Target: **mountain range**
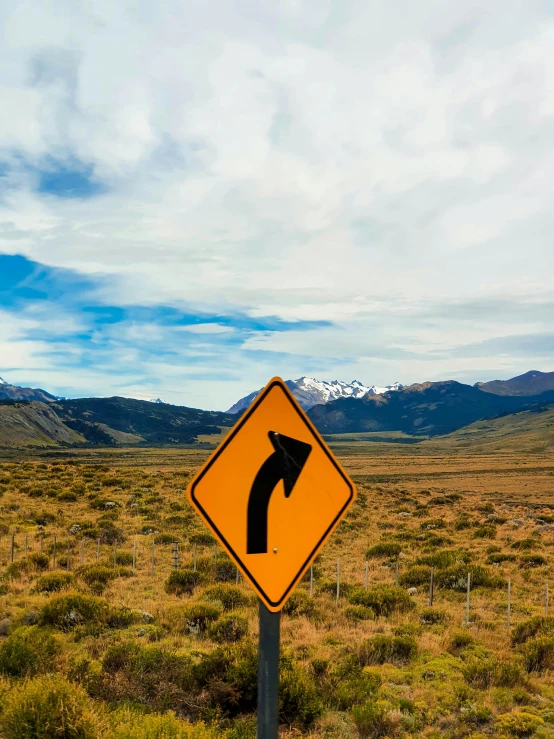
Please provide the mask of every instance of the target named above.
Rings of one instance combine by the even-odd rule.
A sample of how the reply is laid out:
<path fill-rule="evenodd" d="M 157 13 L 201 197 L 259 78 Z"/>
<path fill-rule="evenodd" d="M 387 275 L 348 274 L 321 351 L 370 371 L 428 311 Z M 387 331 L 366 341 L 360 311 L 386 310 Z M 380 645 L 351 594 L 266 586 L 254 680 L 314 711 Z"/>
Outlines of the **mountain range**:
<path fill-rule="evenodd" d="M 304 376 L 296 380 L 287 380 L 286 384 L 303 409 L 307 410 L 319 404 L 324 404 L 344 397 L 358 399 L 368 395 L 377 395 L 401 389 L 403 386 L 399 383 L 382 387 L 374 385 L 366 386 L 357 379 L 349 383 L 336 380 L 330 382 Z M 242 412 L 250 405 L 260 392 L 261 388 L 238 400 L 227 412 L 232 414 Z"/>
<path fill-rule="evenodd" d="M 403 387 L 395 383 L 390 389 L 365 386 L 359 382 L 348 383 L 319 381 L 312 378 L 302 378 L 287 383 L 302 404 L 309 407 L 308 414 L 322 434 L 370 432 L 401 432 L 415 439 L 449 434 L 477 422 L 530 411 L 526 423 L 529 428 L 540 415 L 543 426 L 554 410 L 554 373 L 532 371 L 509 380 L 469 385 L 454 381 L 428 382 Z M 253 393 L 240 401 L 227 413 L 216 412 L 120 397 L 106 398 L 59 399 L 44 390 L 18 387 L 3 381 L 0 385 L 0 447 L 80 445 L 118 446 L 131 444 L 145 446 L 187 444 L 216 440 L 232 426 L 257 393 Z M 323 397 L 326 401 L 312 405 L 312 401 Z M 240 402 L 243 407 L 234 410 Z"/>

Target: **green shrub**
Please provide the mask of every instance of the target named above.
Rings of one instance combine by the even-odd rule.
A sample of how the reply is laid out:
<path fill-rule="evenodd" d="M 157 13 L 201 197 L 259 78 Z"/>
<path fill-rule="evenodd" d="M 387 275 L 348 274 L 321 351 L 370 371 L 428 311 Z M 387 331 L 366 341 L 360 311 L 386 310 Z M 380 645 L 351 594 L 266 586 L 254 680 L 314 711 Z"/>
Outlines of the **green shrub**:
<path fill-rule="evenodd" d="M 446 613 L 440 610 L 433 608 L 429 607 L 422 610 L 420 614 L 420 622 L 425 625 L 429 625 L 442 624 L 446 623 L 448 619 Z"/>
<path fill-rule="evenodd" d="M 73 575 L 67 572 L 59 571 L 61 572 L 53 572 L 45 574 L 38 578 L 35 584 L 35 590 L 40 593 L 47 593 L 58 592 L 71 586 L 74 581 Z"/>
<path fill-rule="evenodd" d="M 243 591 L 240 587 L 228 584 L 220 584 L 207 588 L 201 593 L 201 598 L 206 601 L 221 605 L 225 611 L 231 611 L 245 606 L 249 604 L 251 599 Z"/>
<path fill-rule="evenodd" d="M 36 552 L 29 555 L 28 560 L 31 567 L 38 572 L 42 572 L 48 569 L 49 565 L 49 557 L 45 554 L 38 552 Z"/>
<path fill-rule="evenodd" d="M 423 556 L 416 559 L 415 564 L 420 565 L 437 568 L 445 568 L 460 563 L 468 563 L 472 557 L 468 552 L 461 550 L 442 550 L 429 555 Z"/>
<path fill-rule="evenodd" d="M 280 723 L 307 728 L 323 713 L 323 704 L 313 679 L 302 667 L 290 663 L 281 665 L 280 673 L 279 694 L 279 719 Z"/>
<path fill-rule="evenodd" d="M 179 719 L 171 712 L 163 714 L 145 714 L 127 708 L 118 710 L 111 718 L 111 723 L 115 725 L 109 735 L 109 739 L 223 739 L 220 731 L 214 728 L 207 727 L 204 723 L 193 724 Z"/>
<path fill-rule="evenodd" d="M 359 605 L 355 605 L 345 608 L 345 615 L 348 620 L 352 622 L 357 622 L 365 620 L 371 620 L 376 618 L 375 611 L 371 608 L 365 606 Z"/>
<path fill-rule="evenodd" d="M 189 537 L 190 544 L 196 544 L 202 546 L 210 546 L 215 544 L 215 540 L 212 535 L 205 531 L 193 532 Z"/>
<path fill-rule="evenodd" d="M 108 604 L 97 598 L 74 593 L 64 595 L 55 596 L 41 608 L 39 619 L 40 625 L 57 627 L 63 631 L 68 631 L 80 625 L 91 622 L 106 623 L 110 614 Z"/>
<path fill-rule="evenodd" d="M 25 677 L 52 670 L 55 663 L 55 659 L 60 650 L 58 642 L 52 635 L 43 632 L 35 627 L 30 627 L 19 629 L 8 638 L 0 642 L 0 673 L 12 677 Z"/>
<path fill-rule="evenodd" d="M 133 563 L 133 556 L 132 552 L 121 551 L 121 552 L 116 551 L 115 560 L 115 565 L 126 566 L 131 566 Z"/>
<path fill-rule="evenodd" d="M 526 569 L 539 567 L 546 566 L 547 562 L 546 558 L 539 554 L 529 554 L 520 556 L 520 567 Z"/>
<path fill-rule="evenodd" d="M 544 720 L 533 714 L 522 712 L 517 712 L 504 714 L 498 716 L 495 723 L 496 735 L 501 739 L 505 737 L 529 737 L 536 733 L 539 728 L 544 725 Z"/>
<path fill-rule="evenodd" d="M 75 502 L 78 500 L 78 496 L 73 492 L 68 491 L 63 493 L 62 493 L 58 496 L 58 500 L 62 502 Z"/>
<path fill-rule="evenodd" d="M 430 566 L 413 566 L 408 568 L 405 572 L 401 573 L 399 577 L 399 584 L 408 587 L 415 587 L 429 584 L 430 580 L 431 570 Z"/>
<path fill-rule="evenodd" d="M 521 647 L 525 668 L 529 672 L 542 672 L 545 670 L 552 670 L 554 667 L 554 637 L 538 637 L 527 642 Z"/>
<path fill-rule="evenodd" d="M 483 525 L 475 529 L 473 533 L 473 538 L 490 539 L 495 539 L 497 534 L 497 530 L 495 525 L 489 525 Z"/>
<path fill-rule="evenodd" d="M 165 584 L 165 591 L 169 594 L 174 594 L 178 596 L 186 595 L 192 595 L 195 588 L 205 579 L 201 572 L 185 569 L 174 569 L 171 573 Z"/>
<path fill-rule="evenodd" d="M 519 663 L 513 660 L 507 661 L 500 661 L 495 658 L 484 659 L 480 658 L 474 658 L 467 661 L 462 668 L 462 673 L 467 683 L 472 687 L 480 689 L 487 689 L 493 686 L 512 688 L 526 681 Z"/>
<path fill-rule="evenodd" d="M 387 585 L 380 585 L 368 590 L 356 589 L 349 598 L 350 604 L 364 606 L 373 610 L 377 616 L 388 616 L 394 612 L 406 612 L 415 608 L 415 603 L 409 596 L 406 591 L 401 588 Z"/>
<path fill-rule="evenodd" d="M 511 548 L 520 551 L 527 551 L 536 548 L 540 543 L 537 539 L 531 538 L 526 538 L 513 542 L 510 546 Z"/>
<path fill-rule="evenodd" d="M 91 701 L 81 687 L 72 684 L 60 677 L 53 675 L 37 677 L 25 684 L 11 691 L 4 700 L 0 721 L 5 739 L 100 739 L 104 734 L 102 724 L 94 710 Z"/>
<path fill-rule="evenodd" d="M 197 602 L 191 604 L 181 613 L 184 621 L 184 629 L 190 633 L 204 633 L 212 622 L 217 621 L 222 611 L 217 607 L 207 603 Z"/>
<path fill-rule="evenodd" d="M 388 541 L 382 541 L 367 550 L 366 554 L 366 558 L 388 558 L 397 559 L 403 547 L 398 542 Z"/>
<path fill-rule="evenodd" d="M 217 582 L 236 582 L 237 567 L 227 558 L 223 559 L 218 557 L 214 570 L 214 577 Z"/>
<path fill-rule="evenodd" d="M 473 519 L 466 513 L 461 513 L 456 519 L 454 523 L 454 529 L 458 531 L 470 528 L 473 524 Z"/>
<path fill-rule="evenodd" d="M 475 640 L 473 636 L 466 632 L 459 632 L 453 634 L 449 645 L 449 652 L 457 653 L 466 648 L 475 644 Z"/>
<path fill-rule="evenodd" d="M 467 588 L 467 579 L 468 571 L 471 575 L 471 588 L 481 587 L 494 588 L 504 586 L 504 581 L 499 578 L 493 577 L 485 567 L 478 565 L 469 565 L 459 564 L 438 571 L 435 576 L 435 582 L 437 586 L 442 587 L 460 592 L 464 592 Z"/>
<path fill-rule="evenodd" d="M 554 636 L 554 617 L 535 616 L 514 626 L 512 630 L 512 645 L 525 643 L 528 640 L 537 636 Z"/>
<path fill-rule="evenodd" d="M 101 594 L 105 589 L 110 581 L 117 577 L 117 572 L 116 568 L 110 567 L 99 563 L 80 567 L 77 571 L 78 576 L 97 594 Z"/>
<path fill-rule="evenodd" d="M 360 645 L 358 654 L 360 662 L 363 666 L 374 664 L 383 664 L 387 662 L 399 664 L 405 664 L 412 660 L 417 654 L 417 642 L 412 636 L 392 636 L 379 634 L 366 640 Z"/>
<path fill-rule="evenodd" d="M 155 544 L 166 545 L 170 545 L 178 541 L 178 537 L 173 534 L 167 533 L 163 533 L 157 534 L 154 538 Z"/>
<path fill-rule="evenodd" d="M 486 559 L 487 564 L 500 564 L 504 562 L 512 562 L 516 560 L 518 556 L 511 554 L 499 552 L 494 552 L 488 555 L 487 561 Z"/>
<path fill-rule="evenodd" d="M 211 624 L 208 630 L 209 635 L 212 640 L 220 643 L 229 642 L 237 642 L 248 634 L 248 623 L 247 619 L 241 616 L 232 613 L 222 617 L 222 618 Z"/>
<path fill-rule="evenodd" d="M 317 616 L 319 611 L 316 600 L 308 595 L 307 593 L 301 590 L 296 590 L 291 596 L 284 606 L 282 612 L 291 617 L 296 617 L 305 616 L 309 618 Z"/>
<path fill-rule="evenodd" d="M 390 706 L 382 701 L 374 701 L 373 700 L 365 703 L 352 709 L 352 714 L 360 739 L 373 739 L 388 738 L 400 735 L 400 727 L 398 719 L 393 713 Z"/>

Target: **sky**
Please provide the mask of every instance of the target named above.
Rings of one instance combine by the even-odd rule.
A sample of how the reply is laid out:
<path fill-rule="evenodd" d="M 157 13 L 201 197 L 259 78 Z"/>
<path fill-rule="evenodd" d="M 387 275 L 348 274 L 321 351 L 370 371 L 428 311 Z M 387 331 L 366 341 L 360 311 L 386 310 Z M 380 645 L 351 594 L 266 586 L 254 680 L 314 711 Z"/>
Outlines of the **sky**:
<path fill-rule="evenodd" d="M 468 382 L 505 379 L 532 369 L 554 371 L 554 7 L 550 1 L 367 0 L 159 0 L 2 0 L 0 12 L 0 376 L 14 384 L 29 385 L 66 397 L 119 395 L 222 410 L 278 374 L 287 379 L 304 375 L 381 385 L 450 379 Z"/>

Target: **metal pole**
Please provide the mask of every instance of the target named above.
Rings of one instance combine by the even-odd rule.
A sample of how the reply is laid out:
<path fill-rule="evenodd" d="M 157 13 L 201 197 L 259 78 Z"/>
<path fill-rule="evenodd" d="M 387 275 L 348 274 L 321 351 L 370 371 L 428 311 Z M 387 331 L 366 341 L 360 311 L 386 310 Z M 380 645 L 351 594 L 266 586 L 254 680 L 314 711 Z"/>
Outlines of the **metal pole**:
<path fill-rule="evenodd" d="M 369 563 L 367 560 L 365 564 L 365 569 L 364 586 L 366 590 L 368 589 L 369 577 Z"/>
<path fill-rule="evenodd" d="M 511 625 L 511 579 L 508 579 L 507 584 L 507 628 L 510 629 Z"/>
<path fill-rule="evenodd" d="M 178 556 L 178 543 L 174 541 L 173 546 L 173 569 L 177 569 L 179 565 Z"/>
<path fill-rule="evenodd" d="M 340 560 L 337 560 L 337 581 L 336 598 L 336 602 L 338 603 L 340 595 Z"/>
<path fill-rule="evenodd" d="M 429 607 L 432 607 L 433 603 L 434 595 L 434 567 L 431 567 L 430 579 L 429 596 Z"/>
<path fill-rule="evenodd" d="M 313 565 L 311 565 L 310 568 L 310 597 L 314 596 L 313 595 L 313 584 L 314 580 L 313 575 Z"/>
<path fill-rule="evenodd" d="M 279 675 L 280 623 L 280 612 L 271 613 L 260 599 L 259 604 L 259 625 L 258 690 L 257 739 L 278 739 L 278 697 Z"/>
<path fill-rule="evenodd" d="M 133 545 L 133 554 L 132 571 L 134 575 L 136 571 L 136 548 L 137 550 L 136 540 L 134 540 Z"/>
<path fill-rule="evenodd" d="M 471 574 L 472 573 L 468 572 L 467 579 L 467 583 L 466 606 L 466 626 L 470 625 L 469 617 L 470 611 L 470 596 L 471 578 Z"/>
<path fill-rule="evenodd" d="M 12 564 L 14 561 L 14 535 L 12 532 L 11 536 L 10 555 L 10 560 Z"/>
<path fill-rule="evenodd" d="M 57 564 L 56 559 L 56 535 L 54 535 L 53 540 L 53 569 L 56 569 Z"/>

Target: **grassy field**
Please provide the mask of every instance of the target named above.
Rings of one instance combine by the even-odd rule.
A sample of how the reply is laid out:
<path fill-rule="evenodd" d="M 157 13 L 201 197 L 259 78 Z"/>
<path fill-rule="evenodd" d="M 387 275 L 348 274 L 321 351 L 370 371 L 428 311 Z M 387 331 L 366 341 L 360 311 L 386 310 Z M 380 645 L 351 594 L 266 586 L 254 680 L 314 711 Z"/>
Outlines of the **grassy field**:
<path fill-rule="evenodd" d="M 544 444 L 548 418 L 539 443 L 522 418 L 525 454 L 502 442 L 501 420 L 478 432 L 479 439 L 468 445 L 471 432 L 418 443 L 374 443 L 366 434 L 331 438 L 331 445 L 358 486 L 359 499 L 315 564 L 313 595 L 307 578 L 286 607 L 282 621 L 281 736 L 344 739 L 359 737 L 554 737 L 554 617 L 546 614 L 546 588 L 552 573 L 554 542 L 554 456 Z M 185 500 L 185 486 L 209 452 L 203 449 L 91 450 L 7 453 L 0 462 L 0 734 L 8 739 L 62 737 L 80 739 L 151 739 L 223 737 L 245 739 L 255 736 L 255 711 L 257 613 L 255 600 L 224 554 L 218 550 Z M 428 606 L 431 567 L 435 585 L 433 606 Z M 468 623 L 466 593 L 468 572 L 472 575 Z M 174 568 L 174 542 L 179 542 L 178 569 Z M 336 572 L 339 559 L 341 580 L 338 602 Z M 511 587 L 510 624 L 508 628 L 508 579 Z"/>

